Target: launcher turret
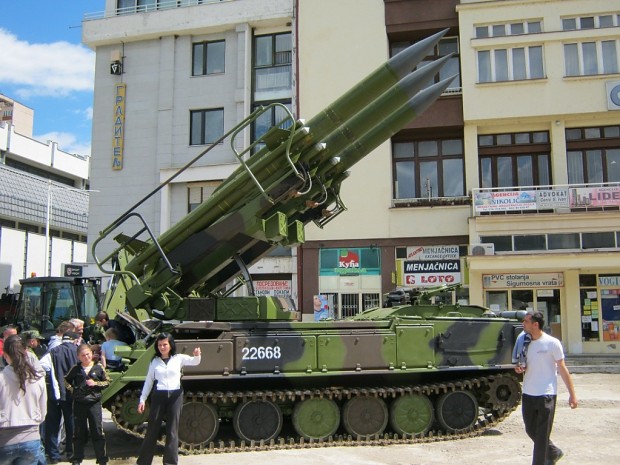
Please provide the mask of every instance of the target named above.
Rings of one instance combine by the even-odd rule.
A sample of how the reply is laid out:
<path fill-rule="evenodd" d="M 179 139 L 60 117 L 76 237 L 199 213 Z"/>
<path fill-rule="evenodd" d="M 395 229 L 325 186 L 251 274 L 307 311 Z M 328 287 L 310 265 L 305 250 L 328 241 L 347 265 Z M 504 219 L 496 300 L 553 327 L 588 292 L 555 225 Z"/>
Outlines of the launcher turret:
<path fill-rule="evenodd" d="M 340 187 L 352 166 L 421 113 L 441 95 L 453 78 L 426 87 L 446 61 L 448 56 L 413 71 L 444 35 L 443 31 L 417 43 L 393 57 L 309 121 L 295 120 L 286 107 L 280 106 L 288 116 L 242 152 L 235 151 L 237 136 L 270 107 L 258 109 L 219 140 L 229 139 L 240 164 L 237 170 L 216 189 L 212 196 L 157 239 L 136 208 L 209 151 L 209 148 L 102 231 L 93 245 L 93 256 L 102 270 L 116 276 L 114 288 L 108 292 L 104 306 L 111 316 L 126 310 L 135 318 L 155 317 L 167 320 L 191 320 L 296 319 L 298 315 L 286 301 L 268 297 L 226 298 L 236 287 L 230 282 L 247 283 L 252 294 L 250 277 L 247 268 L 277 246 L 295 246 L 304 242 L 304 226 L 311 221 L 322 227 L 347 208 L 340 197 Z M 99 243 L 113 234 L 118 246 L 104 258 L 97 255 Z M 137 219 L 141 226 L 131 235 L 119 231 Z"/>

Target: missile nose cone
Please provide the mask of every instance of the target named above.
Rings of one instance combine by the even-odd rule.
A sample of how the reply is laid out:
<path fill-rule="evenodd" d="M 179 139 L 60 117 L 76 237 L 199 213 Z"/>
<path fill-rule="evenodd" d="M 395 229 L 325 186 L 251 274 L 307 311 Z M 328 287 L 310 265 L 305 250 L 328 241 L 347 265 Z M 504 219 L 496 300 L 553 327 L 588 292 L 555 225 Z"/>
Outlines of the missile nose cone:
<path fill-rule="evenodd" d="M 416 114 L 420 114 L 430 106 L 448 87 L 457 75 L 453 75 L 424 89 L 416 94 L 416 96 L 409 101 L 409 106 L 415 109 Z"/>
<path fill-rule="evenodd" d="M 433 48 L 448 31 L 448 28 L 431 36 L 419 41 L 392 57 L 386 64 L 400 79 L 411 72 L 418 62 L 428 55 Z"/>
<path fill-rule="evenodd" d="M 432 82 L 433 77 L 439 72 L 442 66 L 455 54 L 451 53 L 432 62 L 422 67 L 417 69 L 401 80 L 397 85 L 411 97 L 415 96 L 418 91 L 430 82 Z"/>

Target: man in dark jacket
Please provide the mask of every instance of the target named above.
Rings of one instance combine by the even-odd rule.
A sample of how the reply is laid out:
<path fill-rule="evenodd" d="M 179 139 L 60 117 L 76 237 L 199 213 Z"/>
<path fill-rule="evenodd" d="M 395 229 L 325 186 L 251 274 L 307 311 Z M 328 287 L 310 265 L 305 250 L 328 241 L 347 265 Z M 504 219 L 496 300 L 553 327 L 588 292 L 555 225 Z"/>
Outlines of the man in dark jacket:
<path fill-rule="evenodd" d="M 69 330 L 63 335 L 62 344 L 53 348 L 41 359 L 41 363 L 47 372 L 48 390 L 48 409 L 45 424 L 45 448 L 48 458 L 48 464 L 56 464 L 62 460 L 58 446 L 58 436 L 62 419 L 64 423 L 66 442 L 65 454 L 69 457 L 73 455 L 72 439 L 73 435 L 73 418 L 71 393 L 67 392 L 64 378 L 71 368 L 78 363 L 77 348 L 75 342 L 80 336 Z"/>

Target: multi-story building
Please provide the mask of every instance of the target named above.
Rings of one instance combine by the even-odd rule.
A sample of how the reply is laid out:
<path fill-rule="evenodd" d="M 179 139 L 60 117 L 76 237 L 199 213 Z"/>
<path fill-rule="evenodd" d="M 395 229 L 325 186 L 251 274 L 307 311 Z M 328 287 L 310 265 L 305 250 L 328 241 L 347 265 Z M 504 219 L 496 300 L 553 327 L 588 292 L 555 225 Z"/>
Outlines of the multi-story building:
<path fill-rule="evenodd" d="M 494 254 L 468 257 L 471 298 L 494 308 L 531 308 L 543 311 L 552 331 L 571 353 L 619 353 L 618 328 L 620 321 L 620 7 L 603 0 L 535 1 L 531 0 L 479 1 L 462 0 L 457 8 L 459 18 L 463 91 L 464 134 L 468 184 L 474 201 L 468 225 L 470 244 L 483 244 L 482 250 L 494 250 Z"/>
<path fill-rule="evenodd" d="M 395 286 L 425 287 L 443 283 L 464 284 L 450 298 L 497 309 L 541 309 L 546 315 L 550 328 L 572 353 L 615 352 L 617 297 L 620 292 L 618 186 L 618 99 L 618 13 L 601 0 L 499 0 L 479 1 L 437 0 L 286 0 L 172 1 L 107 0 L 105 12 L 84 21 L 84 41 L 97 52 L 93 149 L 93 187 L 105 193 L 93 198 L 89 238 L 221 135 L 260 104 L 277 101 L 289 106 L 297 117 L 310 118 L 402 48 L 439 30 L 448 29 L 430 58 L 454 53 L 438 78 L 458 74 L 449 89 L 432 107 L 355 166 L 341 193 L 347 210 L 323 229 L 307 226 L 305 244 L 290 258 L 263 261 L 252 269 L 257 279 L 278 281 L 289 287 L 307 319 L 313 318 L 313 296 L 323 294 L 338 318 L 381 303 L 381 295 Z M 232 149 L 225 144 L 216 146 L 198 166 L 185 172 L 142 207 L 143 213 L 160 233 L 187 213 L 238 165 Z M 275 120 L 275 116 L 244 133 L 244 144 Z"/>
<path fill-rule="evenodd" d="M 348 316 L 381 303 L 381 296 L 398 284 L 410 287 L 435 286 L 441 282 L 461 282 L 461 256 L 466 254 L 468 239 L 467 219 L 470 213 L 469 200 L 465 186 L 461 87 L 458 75 L 444 96 L 401 131 L 354 167 L 342 190 L 342 198 L 348 209 L 321 231 L 307 227 L 306 242 L 301 249 L 304 278 L 304 307 L 311 308 L 313 294 L 318 290 L 329 299 L 336 317 Z M 357 2 L 299 2 L 298 52 L 300 57 L 299 94 L 301 114 L 314 114 L 402 48 L 446 28 L 447 32 L 429 59 L 455 52 L 437 79 L 459 73 L 457 1 L 385 1 L 364 2 L 362 9 Z M 439 262 L 450 265 L 450 272 L 430 272 L 404 273 L 408 257 L 431 259 L 417 264 L 427 268 Z M 356 15 L 346 14 L 354 8 Z"/>
<path fill-rule="evenodd" d="M 289 108 L 293 106 L 293 37 L 291 24 L 294 4 L 291 0 L 178 1 L 106 0 L 105 12 L 88 15 L 83 24 L 83 40 L 96 54 L 92 152 L 92 187 L 101 192 L 92 199 L 89 223 L 89 243 L 95 240 L 100 232 L 147 194 L 169 178 L 252 112 L 255 107 L 278 102 Z M 229 140 L 219 143 L 202 158 L 145 202 L 137 211 L 157 236 L 174 224 L 209 196 L 218 185 L 238 167 L 239 161 L 235 152 L 248 146 L 251 140 L 271 126 L 280 117 L 275 106 L 236 138 L 236 147 L 231 147 Z M 279 249 L 252 268 L 256 278 L 255 287 L 260 292 L 296 294 L 297 269 L 291 249 Z M 101 249 L 114 247 L 111 242 L 101 241 Z M 124 223 L 122 231 L 133 225 Z"/>
<path fill-rule="evenodd" d="M 61 276 L 63 271 L 62 265 L 77 262 L 85 262 L 87 258 L 86 236 L 87 232 L 89 195 L 88 188 L 89 166 L 90 157 L 68 153 L 59 149 L 56 142 L 50 141 L 43 143 L 32 138 L 35 111 L 10 98 L 0 95 L 0 107 L 2 114 L 0 125 L 0 288 L 9 292 L 15 292 L 19 286 L 19 279 L 32 276 Z"/>

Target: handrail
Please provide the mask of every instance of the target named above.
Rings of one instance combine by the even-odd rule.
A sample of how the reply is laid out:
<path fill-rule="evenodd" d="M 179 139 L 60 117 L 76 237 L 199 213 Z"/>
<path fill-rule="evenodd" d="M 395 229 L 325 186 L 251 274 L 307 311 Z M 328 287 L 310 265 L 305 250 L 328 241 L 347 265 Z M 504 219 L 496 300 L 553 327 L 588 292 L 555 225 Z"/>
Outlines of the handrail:
<path fill-rule="evenodd" d="M 125 15 L 143 13 L 180 8 L 184 8 L 203 4 L 216 3 L 220 3 L 224 1 L 234 1 L 232 0 L 156 0 L 151 4 L 137 5 L 109 10 L 87 13 L 84 14 L 83 21 L 90 21 Z"/>

